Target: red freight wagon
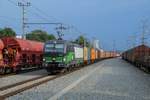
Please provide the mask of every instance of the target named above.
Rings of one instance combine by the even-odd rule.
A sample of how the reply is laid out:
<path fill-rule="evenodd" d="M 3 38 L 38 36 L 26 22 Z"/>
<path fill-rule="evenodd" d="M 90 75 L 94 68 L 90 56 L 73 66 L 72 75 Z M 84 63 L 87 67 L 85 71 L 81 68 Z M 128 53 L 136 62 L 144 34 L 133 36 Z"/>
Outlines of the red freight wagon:
<path fill-rule="evenodd" d="M 43 48 L 44 44 L 40 42 L 33 41 L 20 39 L 15 38 L 11 37 L 5 37 L 7 38 L 3 38 L 2 40 L 4 44 L 3 55 L 4 61 L 4 65 L 3 69 L 4 69 L 6 73 L 19 71 L 23 68 L 24 68 L 41 67 L 42 65 Z"/>
<path fill-rule="evenodd" d="M 0 42 L 0 71 L 2 71 L 1 68 L 3 65 L 3 56 L 2 51 L 4 47 L 4 45 L 1 39 Z"/>

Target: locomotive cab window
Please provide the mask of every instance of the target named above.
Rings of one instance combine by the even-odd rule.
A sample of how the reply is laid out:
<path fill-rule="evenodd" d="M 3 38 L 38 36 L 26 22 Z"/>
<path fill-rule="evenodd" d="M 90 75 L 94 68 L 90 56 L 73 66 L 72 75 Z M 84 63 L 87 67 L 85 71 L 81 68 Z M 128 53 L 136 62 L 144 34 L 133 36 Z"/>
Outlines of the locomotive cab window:
<path fill-rule="evenodd" d="M 52 52 L 52 51 L 54 48 L 54 44 L 46 44 L 45 47 L 45 52 Z"/>
<path fill-rule="evenodd" d="M 64 52 L 64 44 L 56 44 L 55 46 L 56 52 Z"/>
<path fill-rule="evenodd" d="M 59 43 L 57 44 L 46 44 L 45 48 L 45 52 L 53 52 L 51 53 L 55 52 L 59 52 L 64 53 L 64 44 Z"/>

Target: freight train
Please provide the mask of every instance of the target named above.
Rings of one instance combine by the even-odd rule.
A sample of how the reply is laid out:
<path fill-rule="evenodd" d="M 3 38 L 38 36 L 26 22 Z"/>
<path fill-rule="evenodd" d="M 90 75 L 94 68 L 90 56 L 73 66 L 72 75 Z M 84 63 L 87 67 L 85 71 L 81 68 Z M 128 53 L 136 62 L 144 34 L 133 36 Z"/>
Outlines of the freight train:
<path fill-rule="evenodd" d="M 94 47 L 84 47 L 74 43 L 68 42 L 70 41 L 60 40 L 53 40 L 46 42 L 44 46 L 43 62 L 43 66 L 45 66 L 45 69 L 50 73 L 58 72 L 62 72 L 67 71 L 74 68 L 74 67 L 81 66 L 97 62 L 98 61 L 103 59 L 116 57 L 117 55 L 116 53 L 112 52 L 101 51 L 101 50 L 93 48 Z"/>
<path fill-rule="evenodd" d="M 150 71 L 150 47 L 145 45 L 140 45 L 138 46 L 133 48 L 122 53 L 122 59 L 123 59 L 133 64 L 138 67 L 143 69 L 143 68 L 148 71 Z"/>
<path fill-rule="evenodd" d="M 0 73 L 3 74 L 8 73 L 17 72 L 23 69 L 28 69 L 34 67 L 40 67 L 42 66 L 43 54 L 43 49 L 44 43 L 38 42 L 27 40 L 19 39 L 11 37 L 5 37 L 0 40 Z"/>
<path fill-rule="evenodd" d="M 69 70 L 75 67 L 83 65 L 91 64 L 103 59 L 115 57 L 117 56 L 117 54 L 113 52 L 108 52 L 93 48 L 94 47 L 84 47 L 74 43 L 64 40 L 57 40 L 49 41 L 44 44 L 44 43 L 28 40 L 20 39 L 12 37 L 7 37 L 0 39 L 0 74 L 10 73 L 14 72 L 16 73 L 22 71 L 20 70 L 44 67 L 48 72 L 61 71 Z"/>

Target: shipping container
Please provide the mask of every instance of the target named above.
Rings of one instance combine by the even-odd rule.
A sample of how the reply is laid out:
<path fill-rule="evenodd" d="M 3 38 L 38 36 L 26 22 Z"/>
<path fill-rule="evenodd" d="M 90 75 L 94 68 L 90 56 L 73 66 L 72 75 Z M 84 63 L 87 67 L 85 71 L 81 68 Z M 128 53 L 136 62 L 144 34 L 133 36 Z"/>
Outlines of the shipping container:
<path fill-rule="evenodd" d="M 83 54 L 83 48 L 79 47 L 74 47 L 75 54 L 75 58 L 78 59 L 83 59 L 84 55 Z"/>
<path fill-rule="evenodd" d="M 88 47 L 84 47 L 84 64 L 88 64 Z"/>
<path fill-rule="evenodd" d="M 93 48 L 91 48 L 91 55 L 90 53 L 91 57 L 91 63 L 94 63 L 96 59 L 96 50 Z"/>

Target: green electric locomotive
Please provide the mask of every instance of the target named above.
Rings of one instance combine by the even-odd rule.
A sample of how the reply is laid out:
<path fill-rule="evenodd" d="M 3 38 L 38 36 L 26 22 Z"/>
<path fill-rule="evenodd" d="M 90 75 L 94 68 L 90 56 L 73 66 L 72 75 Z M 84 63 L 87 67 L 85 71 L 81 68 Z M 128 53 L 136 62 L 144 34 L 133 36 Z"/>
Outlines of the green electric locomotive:
<path fill-rule="evenodd" d="M 52 73 L 54 72 L 70 70 L 72 67 L 81 65 L 82 63 L 83 65 L 83 47 L 82 47 L 78 45 L 65 40 L 53 40 L 46 42 L 44 47 L 43 64 L 48 72 Z"/>

